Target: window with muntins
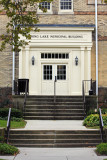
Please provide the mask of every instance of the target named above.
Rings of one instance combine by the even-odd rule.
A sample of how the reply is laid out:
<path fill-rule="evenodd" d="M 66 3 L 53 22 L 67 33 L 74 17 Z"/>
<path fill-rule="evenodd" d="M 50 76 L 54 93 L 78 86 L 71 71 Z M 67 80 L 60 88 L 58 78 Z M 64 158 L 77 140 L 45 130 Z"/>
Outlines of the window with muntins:
<path fill-rule="evenodd" d="M 64 14 L 68 13 L 69 14 L 73 14 L 73 0 L 60 0 L 59 3 L 59 14 Z"/>
<path fill-rule="evenodd" d="M 66 65 L 57 65 L 57 80 L 66 80 Z"/>
<path fill-rule="evenodd" d="M 60 0 L 60 9 L 63 10 L 71 10 L 72 8 L 72 0 Z"/>
<path fill-rule="evenodd" d="M 69 53 L 41 53 L 41 59 L 69 59 Z"/>
<path fill-rule="evenodd" d="M 40 9 L 38 7 L 38 13 L 41 14 L 52 14 L 52 3 L 46 2 L 43 2 L 39 3 L 39 4 L 41 8 L 46 9 L 46 12 L 44 12 Z"/>
<path fill-rule="evenodd" d="M 52 80 L 52 65 L 44 65 L 43 68 L 43 80 Z"/>
<path fill-rule="evenodd" d="M 40 5 L 42 8 L 47 8 L 45 9 L 50 10 L 50 3 L 48 2 L 41 2 Z"/>

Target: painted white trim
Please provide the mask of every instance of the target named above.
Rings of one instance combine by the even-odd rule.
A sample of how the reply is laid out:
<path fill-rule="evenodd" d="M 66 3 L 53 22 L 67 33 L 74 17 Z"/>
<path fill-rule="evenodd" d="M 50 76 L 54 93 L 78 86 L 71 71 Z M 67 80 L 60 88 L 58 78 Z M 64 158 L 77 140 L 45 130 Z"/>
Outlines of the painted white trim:
<path fill-rule="evenodd" d="M 26 46 L 25 51 L 26 49 L 25 55 L 26 53 L 26 62 L 25 66 L 26 64 L 25 71 L 25 75 L 28 80 L 29 78 L 29 59 L 30 61 L 29 56 L 29 46 Z"/>
<path fill-rule="evenodd" d="M 84 68 L 85 70 L 84 65 L 84 56 L 85 52 L 84 54 L 85 50 L 85 47 L 81 47 L 81 61 L 80 59 L 81 63 L 81 91 L 82 89 L 82 82 L 84 79 Z M 80 62 L 79 61 L 79 63 L 80 63 Z"/>
<path fill-rule="evenodd" d="M 22 60 L 22 48 L 21 51 L 19 53 L 19 79 L 23 78 L 22 77 L 22 70 L 23 72 L 22 67 L 22 63 L 23 65 Z"/>
<path fill-rule="evenodd" d="M 39 31 L 94 31 L 94 27 L 39 27 L 37 28 L 41 30 Z M 33 29 L 35 29 L 34 27 Z M 35 32 L 34 33 L 35 35 Z"/>

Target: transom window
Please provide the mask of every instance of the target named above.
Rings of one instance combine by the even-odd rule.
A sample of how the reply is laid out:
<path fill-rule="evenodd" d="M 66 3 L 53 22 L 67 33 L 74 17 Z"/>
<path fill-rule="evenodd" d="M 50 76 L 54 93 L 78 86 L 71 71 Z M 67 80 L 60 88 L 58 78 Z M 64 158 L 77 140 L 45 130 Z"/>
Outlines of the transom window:
<path fill-rule="evenodd" d="M 43 80 L 52 80 L 52 65 L 44 65 L 43 68 Z"/>
<path fill-rule="evenodd" d="M 47 8 L 45 9 L 50 10 L 50 3 L 48 2 L 41 2 L 40 4 L 42 8 Z"/>
<path fill-rule="evenodd" d="M 63 10 L 71 10 L 72 8 L 72 0 L 60 0 L 60 9 Z"/>
<path fill-rule="evenodd" d="M 66 80 L 66 65 L 57 65 L 57 80 Z"/>
<path fill-rule="evenodd" d="M 41 53 L 41 59 L 69 59 L 69 53 Z"/>

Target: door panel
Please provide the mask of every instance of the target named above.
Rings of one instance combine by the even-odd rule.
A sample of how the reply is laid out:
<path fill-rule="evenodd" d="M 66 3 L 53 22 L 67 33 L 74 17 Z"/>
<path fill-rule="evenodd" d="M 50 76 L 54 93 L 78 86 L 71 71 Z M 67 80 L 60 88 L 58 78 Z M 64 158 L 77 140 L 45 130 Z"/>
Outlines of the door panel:
<path fill-rule="evenodd" d="M 55 86 L 56 84 L 56 95 L 69 95 L 68 85 L 69 85 L 67 70 L 68 72 L 68 65 L 66 64 L 42 64 L 42 95 L 54 95 L 54 84 L 55 76 L 57 76 L 57 80 Z"/>

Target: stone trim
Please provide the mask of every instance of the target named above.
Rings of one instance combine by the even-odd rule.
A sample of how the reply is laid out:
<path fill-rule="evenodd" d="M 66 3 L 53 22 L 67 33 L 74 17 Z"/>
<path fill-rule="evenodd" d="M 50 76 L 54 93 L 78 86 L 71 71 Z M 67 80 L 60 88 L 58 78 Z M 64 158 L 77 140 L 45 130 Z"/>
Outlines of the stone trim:
<path fill-rule="evenodd" d="M 95 11 L 74 11 L 73 14 L 76 15 L 95 15 Z M 107 11 L 98 11 L 98 15 L 107 15 Z M 4 11 L 2 12 L 0 12 L 0 15 L 6 15 L 6 12 Z M 72 13 L 73 12 L 69 13 L 66 12 L 66 15 L 68 15 Z M 52 13 L 48 13 L 47 15 L 52 14 L 50 15 L 55 15 Z M 42 14 L 44 15 L 43 12 Z M 61 15 L 60 13 L 59 15 Z M 62 12 L 62 14 L 63 14 L 63 13 Z"/>

